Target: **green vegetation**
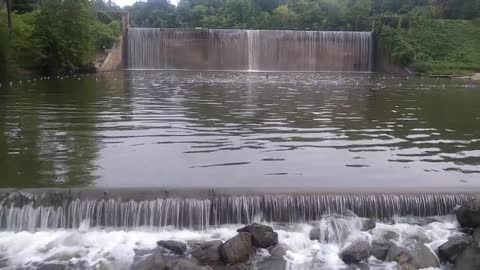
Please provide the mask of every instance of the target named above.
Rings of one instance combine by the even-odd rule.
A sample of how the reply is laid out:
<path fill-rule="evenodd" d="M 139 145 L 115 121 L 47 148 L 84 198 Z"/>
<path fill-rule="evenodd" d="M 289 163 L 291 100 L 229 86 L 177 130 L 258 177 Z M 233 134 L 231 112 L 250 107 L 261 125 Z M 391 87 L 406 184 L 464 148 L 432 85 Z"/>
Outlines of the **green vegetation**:
<path fill-rule="evenodd" d="M 421 73 L 444 74 L 467 75 L 480 71 L 480 24 L 471 20 L 457 20 L 431 19 L 421 16 L 406 15 L 408 16 L 382 17 L 376 19 L 376 30 L 379 43 L 388 52 L 390 52 L 395 63 L 410 67 L 417 72 Z"/>
<path fill-rule="evenodd" d="M 87 0 L 44 0 L 40 2 L 35 0 L 25 0 L 23 1 L 14 1 L 12 19 L 13 31 L 9 34 L 7 26 L 7 9 L 0 9 L 0 62 L 1 74 L 23 71 L 32 71 L 47 74 L 55 74 L 86 71 L 92 68 L 90 64 L 94 59 L 97 52 L 107 48 L 111 48 L 121 34 L 119 18 L 112 18 L 108 13 L 95 11 L 93 3 Z"/>
<path fill-rule="evenodd" d="M 148 0 L 139 2 L 122 10 L 129 12 L 132 25 L 138 27 L 154 27 L 272 29 L 339 30 L 364 31 L 375 31 L 381 48 L 398 64 L 410 67 L 418 72 L 447 74 L 454 73 L 461 74 L 479 71 L 480 61 L 480 34 L 480 0 L 181 0 L 176 7 L 167 0 Z M 7 68 L 35 70 L 46 73 L 77 72 L 92 60 L 96 52 L 111 47 L 120 33 L 119 19 L 110 11 L 123 11 L 118 7 L 103 0 L 14 0 L 12 4 L 13 18 L 13 31 L 10 36 L 7 29 L 7 17 L 4 0 L 0 0 L 0 37 L 2 41 L 0 45 L 0 71 Z"/>

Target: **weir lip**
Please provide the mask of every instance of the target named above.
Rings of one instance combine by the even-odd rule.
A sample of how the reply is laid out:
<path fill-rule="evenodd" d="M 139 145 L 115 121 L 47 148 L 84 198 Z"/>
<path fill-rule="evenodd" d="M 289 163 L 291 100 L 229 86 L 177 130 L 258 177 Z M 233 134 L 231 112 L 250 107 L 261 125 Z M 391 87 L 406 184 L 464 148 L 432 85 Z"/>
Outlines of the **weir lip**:
<path fill-rule="evenodd" d="M 326 214 L 347 214 L 352 212 L 361 217 L 367 217 L 379 220 L 390 220 L 396 216 L 440 216 L 452 213 L 455 207 L 468 201 L 474 195 L 470 193 L 392 193 L 332 192 L 326 193 L 271 191 L 267 193 L 259 190 L 239 190 L 235 189 L 222 191 L 203 189 L 160 189 L 156 190 L 128 189 L 111 189 L 107 191 L 99 189 L 38 189 L 17 191 L 13 190 L 0 192 L 0 229 L 11 231 L 68 228 L 77 228 L 86 221 L 90 227 L 125 228 L 133 229 L 146 227 L 153 228 L 171 227 L 197 229 L 203 229 L 224 224 L 246 224 L 258 221 L 288 223 L 303 223 L 319 220 Z"/>

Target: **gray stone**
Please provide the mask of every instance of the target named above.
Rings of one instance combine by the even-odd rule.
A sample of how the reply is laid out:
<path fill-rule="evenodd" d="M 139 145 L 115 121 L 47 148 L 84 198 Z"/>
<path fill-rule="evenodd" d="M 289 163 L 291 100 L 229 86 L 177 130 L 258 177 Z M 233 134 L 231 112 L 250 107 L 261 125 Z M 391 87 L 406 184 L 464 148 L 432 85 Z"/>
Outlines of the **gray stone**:
<path fill-rule="evenodd" d="M 476 195 L 470 200 L 458 208 L 455 212 L 458 221 L 460 225 L 467 227 L 475 228 L 480 226 L 480 195 Z"/>
<path fill-rule="evenodd" d="M 310 231 L 309 236 L 310 240 L 320 240 L 321 238 L 321 230 L 319 226 L 317 226 L 313 227 Z"/>
<path fill-rule="evenodd" d="M 179 258 L 177 257 L 170 256 L 170 257 L 164 255 L 162 250 L 158 249 L 156 249 L 152 254 L 146 255 L 140 258 L 139 260 L 135 261 L 131 267 L 131 270 L 163 270 L 167 269 L 170 265 L 172 260 L 175 260 Z"/>
<path fill-rule="evenodd" d="M 475 229 L 472 236 L 474 241 L 478 243 L 480 243 L 480 227 L 479 227 Z"/>
<path fill-rule="evenodd" d="M 465 249 L 463 251 L 458 257 L 455 262 L 453 270 L 479 270 L 480 268 L 480 248 L 478 244 L 476 243 L 472 243 Z"/>
<path fill-rule="evenodd" d="M 418 268 L 414 265 L 410 263 L 406 263 L 401 265 L 400 266 L 399 270 L 417 270 L 420 268 Z"/>
<path fill-rule="evenodd" d="M 268 248 L 268 250 L 271 256 L 276 257 L 282 257 L 286 255 L 287 247 L 283 244 L 279 243 L 275 245 Z"/>
<path fill-rule="evenodd" d="M 287 263 L 283 258 L 277 257 L 270 257 L 259 261 L 255 263 L 255 269 L 266 270 L 283 270 L 287 269 Z"/>
<path fill-rule="evenodd" d="M 214 240 L 216 241 L 212 241 L 206 242 L 196 247 L 191 251 L 191 255 L 198 260 L 201 264 L 206 265 L 220 265 L 222 264 L 222 260 L 220 250 L 223 243 L 219 240 Z"/>
<path fill-rule="evenodd" d="M 224 262 L 228 264 L 236 264 L 248 261 L 253 251 L 252 239 L 250 234 L 246 232 L 241 232 L 234 237 L 226 241 L 221 247 L 221 255 Z"/>
<path fill-rule="evenodd" d="M 43 264 L 38 267 L 38 270 L 65 270 L 69 268 L 66 265 L 57 263 L 45 263 L 47 264 Z"/>
<path fill-rule="evenodd" d="M 384 261 L 386 258 L 389 250 L 392 245 L 393 244 L 389 241 L 381 239 L 374 239 L 371 244 L 371 255 L 380 260 Z"/>
<path fill-rule="evenodd" d="M 397 233 L 393 231 L 387 231 L 383 233 L 382 236 L 385 240 L 397 240 L 399 237 L 398 233 Z"/>
<path fill-rule="evenodd" d="M 415 263 L 414 263 L 419 269 L 428 268 L 438 268 L 440 267 L 440 263 L 438 258 L 436 255 L 429 247 L 422 243 L 417 243 L 414 248 L 413 250 L 413 254 Z"/>
<path fill-rule="evenodd" d="M 344 262 L 349 263 L 359 263 L 366 260 L 370 257 L 370 244 L 366 241 L 361 241 L 359 240 L 354 242 L 343 250 L 340 255 L 340 256 Z"/>
<path fill-rule="evenodd" d="M 360 230 L 364 231 L 368 231 L 375 228 L 376 227 L 376 223 L 375 220 L 371 219 L 366 219 L 362 221 L 362 229 Z"/>
<path fill-rule="evenodd" d="M 196 262 L 195 260 L 190 259 L 186 258 L 182 258 L 171 263 L 171 266 L 168 267 L 168 270 L 207 270 L 211 268 L 199 266 Z"/>
<path fill-rule="evenodd" d="M 412 254 L 407 248 L 399 246 L 393 245 L 392 245 L 389 250 L 387 256 L 387 261 L 391 262 L 394 261 L 401 265 L 405 264 L 409 264 L 413 263 L 414 259 L 414 258 Z"/>
<path fill-rule="evenodd" d="M 250 233 L 252 237 L 252 242 L 255 247 L 260 248 L 265 248 L 269 247 L 278 243 L 278 235 L 271 227 L 255 223 L 244 227 L 237 230 L 238 233 L 246 232 Z"/>
<path fill-rule="evenodd" d="M 457 257 L 468 245 L 471 241 L 472 241 L 470 237 L 464 236 L 456 236 L 449 238 L 449 240 L 443 244 L 438 248 L 438 252 L 439 256 L 442 261 L 447 261 L 451 263 L 454 263 L 457 258 Z"/>
<path fill-rule="evenodd" d="M 203 244 L 204 242 L 205 244 L 205 241 L 199 240 L 188 240 L 187 243 L 188 246 L 192 248 L 195 248 Z"/>
<path fill-rule="evenodd" d="M 182 255 L 186 252 L 187 248 L 185 243 L 171 240 L 165 241 L 162 240 L 157 242 L 158 246 L 159 246 L 173 252 L 174 253 L 181 255 Z"/>

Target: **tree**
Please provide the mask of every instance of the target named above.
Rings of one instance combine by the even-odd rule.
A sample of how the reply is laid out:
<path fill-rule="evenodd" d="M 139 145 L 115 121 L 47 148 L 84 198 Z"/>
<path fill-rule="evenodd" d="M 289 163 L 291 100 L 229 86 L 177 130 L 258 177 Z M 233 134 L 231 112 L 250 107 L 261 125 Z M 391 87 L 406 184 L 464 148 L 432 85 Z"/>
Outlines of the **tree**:
<path fill-rule="evenodd" d="M 35 10 L 39 7 L 39 0 L 16 0 L 12 2 L 12 10 L 16 13 L 22 14 L 25 13 L 31 12 Z"/>
<path fill-rule="evenodd" d="M 40 11 L 36 17 L 35 26 L 32 34 L 36 48 L 36 54 L 35 61 L 38 68 L 46 73 L 61 73 L 72 72 L 77 70 L 87 63 L 94 52 L 95 47 L 94 40 L 92 33 L 92 24 L 95 20 L 92 4 L 87 0 L 46 0 L 43 4 Z"/>

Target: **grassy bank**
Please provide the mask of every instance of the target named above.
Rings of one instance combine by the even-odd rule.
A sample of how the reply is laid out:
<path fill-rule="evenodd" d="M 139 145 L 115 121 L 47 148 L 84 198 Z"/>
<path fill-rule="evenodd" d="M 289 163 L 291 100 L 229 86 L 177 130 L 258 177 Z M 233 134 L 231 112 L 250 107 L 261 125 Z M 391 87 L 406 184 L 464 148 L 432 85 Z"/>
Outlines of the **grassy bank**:
<path fill-rule="evenodd" d="M 392 55 L 394 63 L 409 67 L 419 73 L 434 74 L 457 75 L 470 75 L 476 72 L 480 72 L 480 21 L 458 20 L 435 20 L 411 16 L 385 17 L 377 19 L 375 29 L 379 42 L 379 46 L 383 48 Z"/>

